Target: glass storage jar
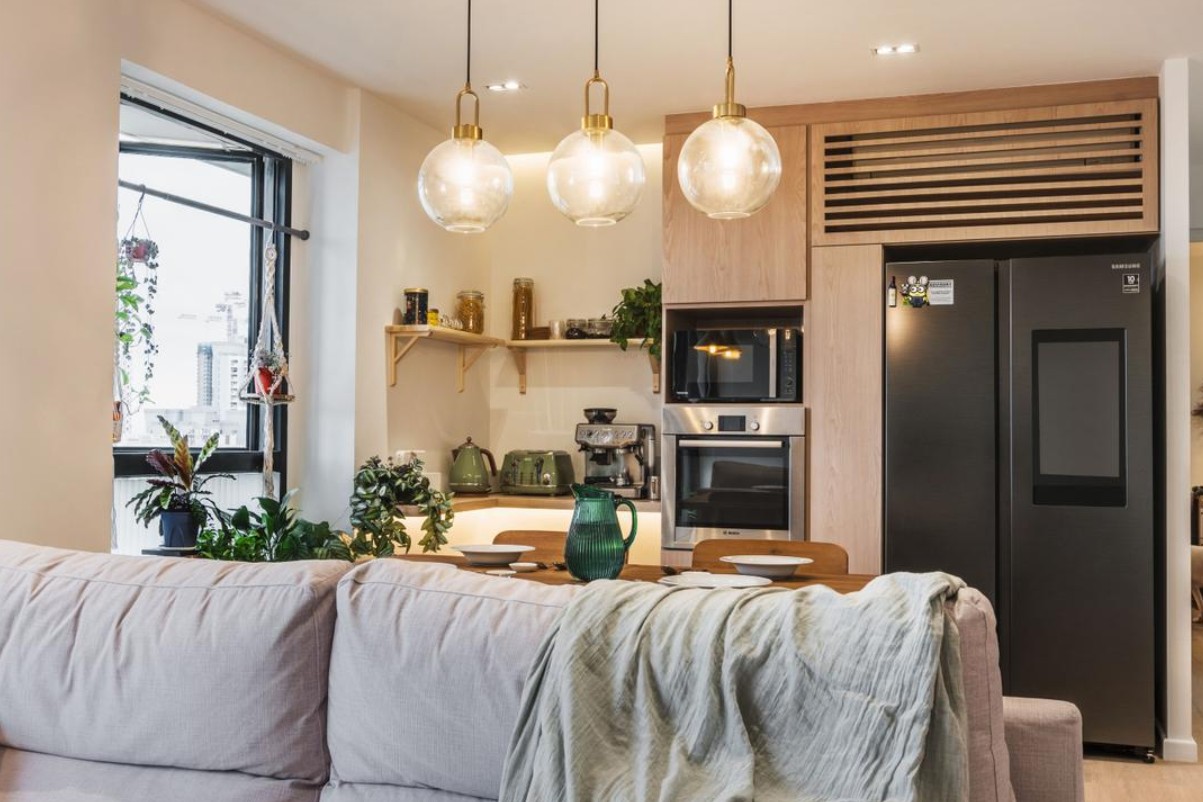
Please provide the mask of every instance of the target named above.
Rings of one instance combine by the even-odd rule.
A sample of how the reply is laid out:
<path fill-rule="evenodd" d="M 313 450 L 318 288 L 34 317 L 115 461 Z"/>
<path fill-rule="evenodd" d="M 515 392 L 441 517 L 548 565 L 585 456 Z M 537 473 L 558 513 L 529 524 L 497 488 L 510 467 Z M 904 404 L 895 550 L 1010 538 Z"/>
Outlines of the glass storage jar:
<path fill-rule="evenodd" d="M 484 309 L 483 292 L 475 290 L 464 290 L 457 294 L 456 316 L 460 322 L 462 330 L 478 334 L 483 334 L 484 328 Z"/>
<path fill-rule="evenodd" d="M 533 279 L 527 278 L 515 278 L 513 284 L 512 331 L 512 340 L 524 340 L 529 338 L 533 323 Z"/>

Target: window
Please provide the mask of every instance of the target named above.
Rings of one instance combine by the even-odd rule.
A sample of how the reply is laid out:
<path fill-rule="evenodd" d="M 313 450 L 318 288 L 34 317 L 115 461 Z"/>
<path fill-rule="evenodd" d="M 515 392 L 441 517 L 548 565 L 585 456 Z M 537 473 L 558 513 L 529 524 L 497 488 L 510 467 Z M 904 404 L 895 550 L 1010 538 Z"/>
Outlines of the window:
<path fill-rule="evenodd" d="M 247 377 L 247 360 L 258 333 L 262 292 L 262 253 L 271 236 L 277 248 L 276 314 L 287 349 L 289 239 L 236 219 L 129 188 L 136 185 L 228 211 L 285 225 L 289 223 L 291 161 L 280 155 L 140 101 L 122 97 L 120 142 L 117 240 L 151 240 L 155 246 L 153 264 L 131 252 L 127 267 L 137 280 L 138 329 L 149 307 L 150 346 L 139 336 L 128 349 L 115 348 L 115 389 L 125 401 L 120 440 L 114 444 L 114 550 L 133 553 L 158 544 L 158 535 L 135 523 L 124 502 L 141 488 L 151 470 L 145 459 L 148 450 L 168 443 L 157 418 L 162 416 L 188 436 L 194 448 L 215 432 L 221 432 L 219 452 L 207 463 L 206 471 L 233 473 L 236 481 L 214 483 L 218 504 L 231 508 L 261 494 L 263 408 L 240 399 Z M 275 407 L 275 465 L 278 487 L 286 486 L 286 407 Z"/>

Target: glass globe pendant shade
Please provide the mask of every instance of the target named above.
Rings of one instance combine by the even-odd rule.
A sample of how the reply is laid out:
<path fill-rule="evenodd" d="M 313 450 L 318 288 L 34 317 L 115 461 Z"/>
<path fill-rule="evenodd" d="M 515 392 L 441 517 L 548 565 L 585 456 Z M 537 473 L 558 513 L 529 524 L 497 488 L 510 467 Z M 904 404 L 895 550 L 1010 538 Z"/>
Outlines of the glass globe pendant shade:
<path fill-rule="evenodd" d="M 684 195 L 693 206 L 713 219 L 738 219 L 748 217 L 768 204 L 780 181 L 782 169 L 779 149 L 771 134 L 762 126 L 746 117 L 723 116 L 707 121 L 692 132 L 682 148 L 678 163 L 678 179 Z"/>
<path fill-rule="evenodd" d="M 646 180 L 646 168 L 641 155 L 628 137 L 610 128 L 582 128 L 563 139 L 552 154 L 547 175 L 548 192 L 555 207 L 579 226 L 596 227 L 613 225 L 628 216 L 639 203 Z"/>
<path fill-rule="evenodd" d="M 452 138 L 435 147 L 428 155 L 420 168 L 418 180 L 419 197 L 424 210 L 433 221 L 449 231 L 461 233 L 482 233 L 505 214 L 513 193 L 513 175 L 508 162 L 496 148 L 487 142 L 468 138 Z"/>

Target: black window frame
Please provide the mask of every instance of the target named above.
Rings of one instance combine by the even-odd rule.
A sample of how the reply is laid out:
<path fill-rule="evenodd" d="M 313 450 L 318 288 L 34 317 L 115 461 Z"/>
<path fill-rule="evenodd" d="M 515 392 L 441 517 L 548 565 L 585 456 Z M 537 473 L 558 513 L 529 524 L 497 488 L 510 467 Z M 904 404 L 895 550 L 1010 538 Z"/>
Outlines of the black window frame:
<path fill-rule="evenodd" d="M 120 103 L 136 106 L 232 143 L 230 148 L 127 142 L 119 143 L 119 152 L 213 161 L 243 162 L 252 166 L 251 216 L 291 227 L 293 161 L 284 155 L 143 100 L 122 93 Z M 262 318 L 263 253 L 270 235 L 278 251 L 276 267 L 276 314 L 284 347 L 288 349 L 289 329 L 291 244 L 289 236 L 252 225 L 248 258 L 250 266 L 248 294 L 248 351 L 253 348 Z M 247 444 L 241 448 L 220 447 L 206 463 L 203 473 L 260 473 L 263 469 L 263 405 L 247 404 Z M 116 444 L 112 448 L 114 478 L 154 475 L 154 471 L 146 460 L 149 447 L 129 447 Z M 281 477 L 276 486 L 287 489 L 288 425 L 287 405 L 271 406 L 274 419 L 273 469 Z"/>

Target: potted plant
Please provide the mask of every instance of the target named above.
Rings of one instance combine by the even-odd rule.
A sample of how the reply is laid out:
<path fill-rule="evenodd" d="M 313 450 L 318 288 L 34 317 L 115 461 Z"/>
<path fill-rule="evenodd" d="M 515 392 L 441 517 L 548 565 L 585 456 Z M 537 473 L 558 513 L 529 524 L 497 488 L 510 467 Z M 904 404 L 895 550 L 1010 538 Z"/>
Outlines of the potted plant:
<path fill-rule="evenodd" d="M 351 501 L 351 522 L 353 527 L 348 548 L 356 553 L 380 556 L 393 553 L 398 547 L 407 553 L 412 545 L 403 517 L 406 513 L 426 516 L 421 528 L 425 534 L 419 542 L 424 552 L 436 552 L 447 543 L 446 532 L 451 528 L 454 518 L 452 503 L 453 495 L 431 488 L 429 480 L 423 473 L 423 463 L 419 459 L 398 463 L 390 458 L 386 461 L 374 456 L 367 460 L 356 473 Z"/>
<path fill-rule="evenodd" d="M 148 480 L 148 487 L 129 501 L 127 506 L 133 506 L 136 520 L 146 526 L 158 518 L 163 546 L 167 548 L 190 548 L 196 546 L 198 532 L 208 519 L 210 510 L 218 509 L 206 498 L 212 494 L 203 488 L 215 478 L 233 478 L 226 474 L 209 474 L 201 477 L 197 473 L 217 448 L 220 433 L 215 433 L 208 439 L 195 457 L 189 449 L 188 438 L 182 434 L 163 417 L 157 417 L 172 445 L 171 455 L 154 448 L 147 455 L 147 461 L 159 476 Z"/>
<path fill-rule="evenodd" d="M 625 351 L 630 339 L 642 339 L 640 347 L 647 346 L 650 356 L 659 361 L 661 354 L 662 322 L 662 284 L 645 279 L 643 285 L 638 287 L 626 288 L 621 291 L 622 299 L 612 310 L 613 322 L 610 339 Z"/>
<path fill-rule="evenodd" d="M 262 497 L 257 499 L 258 512 L 253 512 L 245 505 L 229 514 L 219 511 L 215 516 L 216 526 L 203 528 L 198 539 L 198 555 L 205 558 L 247 562 L 277 562 L 310 559 L 338 558 L 352 560 L 345 546 L 347 535 L 331 528 L 328 522 L 314 523 L 301 518 L 290 504 L 293 490 L 280 499 Z"/>
<path fill-rule="evenodd" d="M 285 360 L 273 350 L 260 348 L 255 350 L 252 360 L 252 367 L 255 389 L 261 396 L 279 396 L 284 394 L 282 377 L 285 369 Z"/>

